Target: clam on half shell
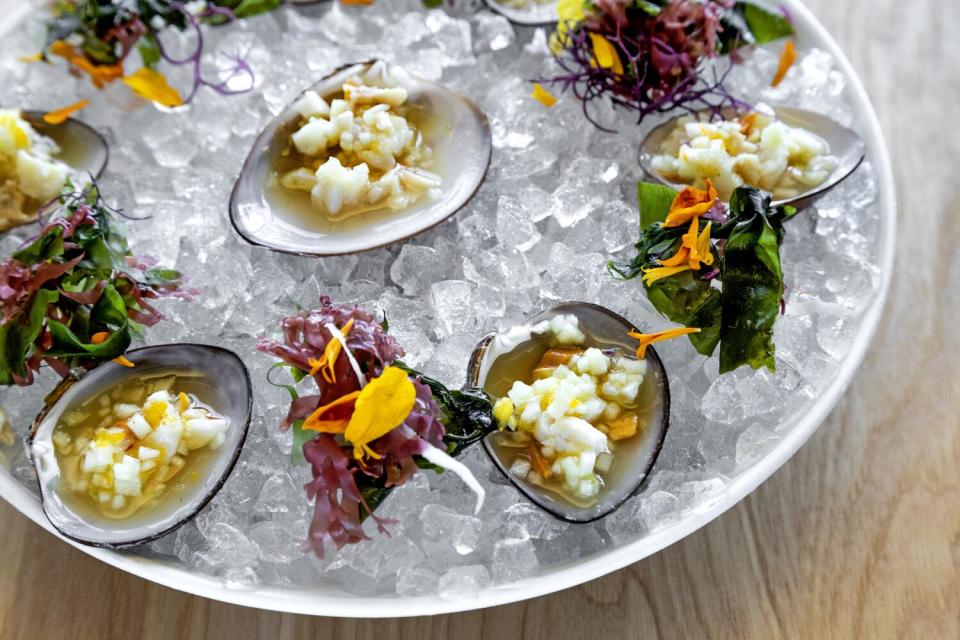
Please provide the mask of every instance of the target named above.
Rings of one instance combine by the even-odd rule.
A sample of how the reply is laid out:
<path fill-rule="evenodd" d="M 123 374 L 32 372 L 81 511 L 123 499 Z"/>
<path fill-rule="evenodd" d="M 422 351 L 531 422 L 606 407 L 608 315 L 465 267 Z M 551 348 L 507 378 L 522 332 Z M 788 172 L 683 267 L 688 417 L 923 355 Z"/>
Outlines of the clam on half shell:
<path fill-rule="evenodd" d="M 774 200 L 772 206 L 789 205 L 801 209 L 809 206 L 852 174 L 860 165 L 866 157 L 865 143 L 857 133 L 826 116 L 815 112 L 796 108 L 778 107 L 774 109 L 776 117 L 789 126 L 805 129 L 825 141 L 829 146 L 831 155 L 838 159 L 838 165 L 825 181 L 791 198 Z M 652 168 L 652 162 L 663 142 L 675 128 L 677 120 L 689 114 L 685 114 L 670 119 L 651 130 L 641 143 L 639 161 L 645 173 L 650 177 L 660 183 L 677 189 L 681 189 L 688 185 L 679 184 L 668 181 Z M 729 119 L 737 115 L 734 109 L 727 109 L 722 112 L 723 117 Z"/>
<path fill-rule="evenodd" d="M 79 380 L 66 379 L 50 394 L 41 413 L 35 421 L 27 445 L 39 484 L 43 509 L 51 524 L 65 537 L 87 545 L 117 549 L 150 542 L 178 528 L 197 515 L 222 487 L 235 466 L 245 441 L 251 417 L 252 391 L 248 372 L 240 358 L 230 351 L 212 346 L 192 344 L 173 344 L 141 348 L 128 352 L 125 356 L 136 365 L 131 369 L 111 362 L 101 365 Z M 61 474 L 52 440 L 53 434 L 63 415 L 92 397 L 133 378 L 147 380 L 168 376 L 173 374 L 207 405 L 230 422 L 226 441 L 203 466 L 198 477 L 184 495 L 163 496 L 157 504 L 121 520 L 107 519 L 66 493 L 60 486 Z"/>
<path fill-rule="evenodd" d="M 472 101 L 441 86 L 411 74 L 397 66 L 370 61 L 343 66 L 306 89 L 328 99 L 340 93 L 345 80 L 355 76 L 365 79 L 367 73 L 378 73 L 378 77 L 369 79 L 390 86 L 401 86 L 408 91 L 407 105 L 424 115 L 425 124 L 419 128 L 426 142 L 433 150 L 434 162 L 430 170 L 440 175 L 442 182 L 435 197 L 424 199 L 403 210 L 395 211 L 385 208 L 333 223 L 311 208 L 309 193 L 289 191 L 275 185 L 275 161 L 287 146 L 289 137 L 296 129 L 300 115 L 293 107 L 300 96 L 267 125 L 256 140 L 233 190 L 230 202 L 230 218 L 237 232 L 250 243 L 293 254 L 320 256 L 341 255 L 370 249 L 408 238 L 445 221 L 469 201 L 484 180 L 491 157 L 492 139 L 487 117 Z"/>
<path fill-rule="evenodd" d="M 106 139 L 96 130 L 83 122 L 70 118 L 61 124 L 53 125 L 43 121 L 43 112 L 39 111 L 23 110 L 22 115 L 38 133 L 54 140 L 61 150 L 54 157 L 80 172 L 98 178 L 106 167 L 109 156 L 109 149 Z"/>
<path fill-rule="evenodd" d="M 640 406 L 646 423 L 642 431 L 632 438 L 621 442 L 598 499 L 588 507 L 578 507 L 557 494 L 518 478 L 509 469 L 510 463 L 502 458 L 495 439 L 505 437 L 499 431 L 488 434 L 483 441 L 485 449 L 496 466 L 529 499 L 558 518 L 571 522 L 581 523 L 596 520 L 616 510 L 630 497 L 639 491 L 654 465 L 661 449 L 669 426 L 670 396 L 668 380 L 662 362 L 652 347 L 648 347 L 645 357 L 648 367 L 640 392 Z M 498 360 L 504 359 L 508 370 L 531 371 L 547 348 L 547 343 L 534 336 L 519 343 L 498 340 L 495 334 L 482 339 L 473 353 L 468 370 L 468 386 L 482 388 L 495 399 L 504 396 L 512 383 L 511 376 L 505 378 L 497 372 Z M 560 315 L 572 315 L 578 318 L 580 329 L 587 337 L 586 345 L 631 355 L 637 344 L 626 334 L 635 327 L 616 313 L 597 305 L 579 302 L 565 302 L 528 318 L 523 325 L 533 325 Z"/>
<path fill-rule="evenodd" d="M 485 0 L 486 5 L 493 11 L 502 15 L 515 24 L 527 26 L 547 26 L 555 24 L 558 19 L 557 8 L 558 0 L 551 0 L 544 2 L 540 0 L 527 0 L 526 6 L 510 6 L 509 0 Z"/>

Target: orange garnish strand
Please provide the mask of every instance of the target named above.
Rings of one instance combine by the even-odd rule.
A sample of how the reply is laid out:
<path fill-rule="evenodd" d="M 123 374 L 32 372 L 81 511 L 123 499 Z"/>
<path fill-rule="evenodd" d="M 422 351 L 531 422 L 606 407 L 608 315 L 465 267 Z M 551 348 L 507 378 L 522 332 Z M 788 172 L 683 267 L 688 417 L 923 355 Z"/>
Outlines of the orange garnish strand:
<path fill-rule="evenodd" d="M 741 127 L 740 125 L 740 132 L 746 136 L 755 124 L 756 120 L 759 115 L 758 112 L 752 112 L 740 118 Z"/>
<path fill-rule="evenodd" d="M 796 62 L 797 56 L 795 45 L 793 40 L 788 40 L 785 45 L 780 58 L 777 72 L 771 84 L 772 88 L 779 86 L 792 66 Z"/>
<path fill-rule="evenodd" d="M 374 0 L 340 0 L 341 4 L 348 5 L 368 5 L 373 4 Z"/>
<path fill-rule="evenodd" d="M 94 85 L 98 88 L 102 88 L 107 84 L 123 77 L 124 71 L 121 64 L 105 65 L 97 65 L 89 61 L 79 49 L 62 40 L 58 40 L 50 45 L 50 52 L 67 60 L 72 66 L 89 75 Z"/>
<path fill-rule="evenodd" d="M 311 368 L 308 373 L 311 376 L 315 376 L 318 372 L 323 371 L 323 379 L 330 384 L 336 383 L 335 370 L 335 364 L 342 350 L 342 345 L 339 340 L 331 336 L 320 359 L 309 358 L 308 363 Z M 354 325 L 354 319 L 351 318 L 340 330 L 341 334 L 345 337 L 349 334 Z"/>
<path fill-rule="evenodd" d="M 303 429 L 326 433 L 344 433 L 355 410 L 356 401 L 361 391 L 354 391 L 339 398 L 317 409 L 304 421 Z"/>
<path fill-rule="evenodd" d="M 53 125 L 58 125 L 63 123 L 73 114 L 89 106 L 90 100 L 84 99 L 67 106 L 47 112 L 43 116 L 43 120 L 47 123 Z"/>
<path fill-rule="evenodd" d="M 645 356 L 647 347 L 654 343 L 669 340 L 684 335 L 701 332 L 701 328 L 695 328 L 682 327 L 649 334 L 643 334 L 636 331 L 627 332 L 629 336 L 641 342 L 636 351 L 636 357 L 642 360 Z"/>
<path fill-rule="evenodd" d="M 90 339 L 92 344 L 97 345 L 101 344 L 109 338 L 110 334 L 107 332 L 99 332 L 92 335 Z M 131 368 L 135 367 L 135 364 L 125 357 L 121 356 L 111 360 L 115 363 L 125 367 Z"/>
<path fill-rule="evenodd" d="M 535 441 L 528 446 L 528 450 L 530 453 L 532 467 L 542 478 L 549 479 L 552 475 L 552 473 L 549 462 L 543 455 Z"/>
<path fill-rule="evenodd" d="M 672 227 L 681 226 L 690 222 L 691 218 L 706 214 L 714 205 L 718 198 L 718 194 L 711 181 L 706 178 L 705 185 L 707 190 L 702 190 L 692 187 L 687 187 L 677 194 L 672 204 L 669 212 L 663 224 L 664 227 Z"/>
<path fill-rule="evenodd" d="M 539 83 L 534 83 L 532 98 L 539 102 L 548 108 L 553 107 L 557 102 L 557 98 L 554 96 Z"/>

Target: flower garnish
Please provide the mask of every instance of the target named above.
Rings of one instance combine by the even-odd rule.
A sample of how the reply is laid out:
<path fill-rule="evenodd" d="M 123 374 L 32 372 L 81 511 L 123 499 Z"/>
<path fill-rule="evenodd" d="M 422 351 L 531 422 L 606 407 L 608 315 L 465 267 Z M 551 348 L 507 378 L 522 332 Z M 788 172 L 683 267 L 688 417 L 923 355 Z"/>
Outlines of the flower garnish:
<path fill-rule="evenodd" d="M 146 2 L 130 2 L 123 0 L 68 0 L 56 3 L 54 18 L 48 23 L 47 43 L 41 58 L 48 60 L 53 56 L 65 59 L 74 72 L 87 75 L 96 88 L 101 88 L 121 78 L 138 95 L 163 106 L 174 107 L 191 102 L 200 87 L 206 86 L 223 95 L 242 93 L 253 87 L 253 70 L 240 56 L 233 59 L 229 68 L 217 69 L 218 81 L 208 80 L 201 69 L 205 41 L 202 24 L 221 24 L 276 9 L 282 0 L 239 1 L 235 0 L 201 0 L 197 2 L 181 2 L 174 0 L 150 0 Z M 168 28 L 193 31 L 195 43 L 193 51 L 185 57 L 174 57 L 162 44 L 159 33 Z M 185 98 L 156 67 L 161 63 L 174 67 L 186 67 L 193 72 L 193 83 Z M 125 75 L 125 60 L 135 50 L 140 54 L 142 67 L 129 75 Z"/>
<path fill-rule="evenodd" d="M 306 486 L 308 498 L 314 501 L 314 513 L 307 546 L 321 557 L 328 542 L 337 548 L 366 539 L 361 521 L 370 516 L 381 531 L 387 532 L 388 521 L 377 518 L 373 512 L 393 487 L 403 484 L 421 466 L 435 466 L 456 473 L 477 495 L 477 509 L 482 504 L 484 490 L 467 468 L 449 455 L 493 430 L 492 403 L 483 392 L 451 391 L 441 384 L 405 367 L 399 360 L 404 351 L 371 315 L 352 305 L 335 305 L 324 296 L 318 309 L 300 312 L 281 321 L 283 340 L 261 339 L 258 349 L 278 357 L 296 381 L 310 377 L 317 392 L 304 396 L 293 385 L 284 385 L 293 401 L 281 429 L 294 428 L 293 463 L 309 463 L 314 479 Z"/>
<path fill-rule="evenodd" d="M 90 100 L 84 99 L 67 106 L 47 112 L 43 116 L 43 120 L 47 123 L 53 125 L 58 125 L 63 123 L 75 113 L 89 106 Z"/>
<path fill-rule="evenodd" d="M 167 107 L 174 107 L 181 106 L 184 102 L 180 92 L 169 85 L 165 77 L 160 73 L 144 66 L 132 74 L 126 76 L 121 80 L 136 94 L 143 98 Z"/>
<path fill-rule="evenodd" d="M 639 360 L 645 358 L 647 348 L 652 344 L 672 339 L 681 336 L 700 332 L 701 328 L 695 328 L 681 327 L 648 334 L 643 334 L 633 330 L 628 333 L 629 337 L 636 339 L 640 343 L 636 351 L 636 356 Z"/>
<path fill-rule="evenodd" d="M 643 0 L 636 2 L 601 0 L 559 0 L 558 5 L 558 26 L 551 40 L 551 49 L 562 72 L 540 81 L 563 87 L 584 102 L 586 116 L 593 120 L 586 105 L 595 99 L 606 98 L 616 106 L 636 111 L 640 122 L 649 115 L 670 111 L 674 109 L 719 111 L 726 106 L 746 106 L 727 91 L 724 85 L 726 73 L 706 64 L 709 60 L 731 53 L 742 47 L 769 42 L 794 33 L 789 21 L 783 14 L 745 0 Z"/>
<path fill-rule="evenodd" d="M 786 76 L 791 67 L 795 64 L 797 58 L 797 54 L 794 42 L 792 39 L 786 42 L 779 61 L 779 66 L 774 78 L 771 83 L 771 87 L 778 87 Z"/>
<path fill-rule="evenodd" d="M 0 264 L 0 341 L 5 347 L 0 353 L 0 384 L 30 385 L 43 362 L 65 377 L 74 367 L 91 368 L 101 362 L 122 357 L 139 325 L 155 325 L 163 317 L 150 301 L 160 298 L 192 299 L 194 293 L 183 288 L 183 279 L 179 272 L 153 266 L 152 261 L 132 255 L 115 212 L 105 205 L 94 183 L 81 192 L 72 192 L 70 185 L 59 200 L 59 208 L 37 236 Z"/>
<path fill-rule="evenodd" d="M 553 107 L 557 102 L 557 98 L 554 96 L 539 83 L 534 83 L 532 94 L 533 99 L 534 99 L 546 107 L 549 108 Z"/>
<path fill-rule="evenodd" d="M 631 279 L 640 275 L 650 302 L 667 318 L 687 327 L 690 340 L 700 353 L 711 356 L 719 345 L 721 374 L 742 366 L 775 368 L 773 328 L 781 309 L 783 290 L 780 249 L 784 233 L 784 222 L 797 213 L 792 207 L 771 207 L 771 196 L 752 187 L 742 186 L 734 191 L 727 212 L 707 194 L 687 189 L 679 194 L 662 185 L 641 182 L 638 186 L 642 228 L 635 259 L 629 264 L 610 263 L 609 267 L 616 277 Z M 660 334 L 637 334 L 642 346 L 660 339 Z M 688 228 L 667 225 L 672 215 L 672 222 L 687 220 Z M 668 336 L 684 335 L 675 331 Z"/>
<path fill-rule="evenodd" d="M 663 223 L 663 227 L 676 227 L 688 224 L 692 219 L 705 214 L 717 203 L 718 193 L 710 180 L 706 178 L 705 183 L 706 189 L 702 190 L 692 187 L 687 187 L 680 191 L 672 203 L 668 214 Z"/>

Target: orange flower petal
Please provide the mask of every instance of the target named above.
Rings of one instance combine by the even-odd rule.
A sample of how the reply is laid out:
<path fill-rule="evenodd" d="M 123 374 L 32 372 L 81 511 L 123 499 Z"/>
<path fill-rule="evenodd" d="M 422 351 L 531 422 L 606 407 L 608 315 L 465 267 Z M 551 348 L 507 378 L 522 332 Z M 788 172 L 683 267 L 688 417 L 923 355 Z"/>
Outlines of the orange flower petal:
<path fill-rule="evenodd" d="M 98 88 L 102 88 L 107 84 L 123 77 L 123 69 L 122 64 L 106 65 L 97 65 L 93 63 L 77 48 L 61 39 L 52 43 L 49 48 L 51 53 L 67 60 L 72 66 L 89 75 L 94 85 Z"/>
<path fill-rule="evenodd" d="M 711 181 L 706 179 L 706 190 L 702 190 L 692 187 L 686 187 L 675 197 L 670 210 L 663 224 L 664 227 L 672 227 L 681 226 L 690 222 L 691 218 L 705 214 L 713 207 L 717 199 L 718 194 Z"/>
<path fill-rule="evenodd" d="M 631 331 L 627 334 L 640 342 L 636 352 L 637 358 L 642 359 L 645 357 L 647 347 L 652 344 L 672 339 L 684 335 L 701 332 L 701 328 L 695 328 L 681 327 L 649 334 L 643 334 L 636 331 Z"/>
<path fill-rule="evenodd" d="M 88 99 L 84 99 L 67 106 L 47 112 L 43 116 L 43 120 L 47 123 L 53 125 L 58 125 L 63 123 L 73 114 L 89 106 L 90 102 Z"/>
<path fill-rule="evenodd" d="M 355 410 L 356 401 L 360 395 L 361 391 L 354 391 L 339 398 L 317 409 L 305 420 L 303 428 L 307 430 L 329 433 L 344 433 Z"/>
<path fill-rule="evenodd" d="M 134 368 L 135 364 L 125 357 L 121 356 L 111 361 L 122 366 L 130 368 Z"/>
<path fill-rule="evenodd" d="M 794 41 L 789 39 L 785 45 L 779 61 L 779 66 L 771 85 L 775 87 L 779 86 L 785 77 L 789 70 L 794 64 L 797 58 L 797 54 Z"/>
<path fill-rule="evenodd" d="M 91 343 L 95 345 L 99 345 L 106 341 L 110 334 L 107 332 L 99 332 L 91 335 Z"/>

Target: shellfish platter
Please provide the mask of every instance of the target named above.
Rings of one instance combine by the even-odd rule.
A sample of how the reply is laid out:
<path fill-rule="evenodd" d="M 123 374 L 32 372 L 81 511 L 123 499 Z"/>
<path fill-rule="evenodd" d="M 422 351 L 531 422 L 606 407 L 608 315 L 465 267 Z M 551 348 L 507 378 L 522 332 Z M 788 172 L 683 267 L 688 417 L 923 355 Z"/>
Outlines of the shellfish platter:
<path fill-rule="evenodd" d="M 148 18 L 119 2 L 77 0 L 55 17 L 47 3 L 25 3 L 0 22 L 0 340 L 0 495 L 51 532 L 107 563 L 175 588 L 238 604 L 321 615 L 404 616 L 464 610 L 524 599 L 585 582 L 654 553 L 720 515 L 780 467 L 818 427 L 849 384 L 879 321 L 893 259 L 894 199 L 889 160 L 868 99 L 840 49 L 800 2 L 657 0 L 620 17 L 658 43 L 657 55 L 603 31 L 618 20 L 592 2 L 521 0 L 264 2 L 271 9 L 246 15 L 241 2 L 156 3 L 166 9 Z M 93 36 L 83 11 L 105 11 L 115 28 Z M 638 67 L 664 75 L 652 88 Z M 678 20 L 683 34 L 655 30 Z"/>

